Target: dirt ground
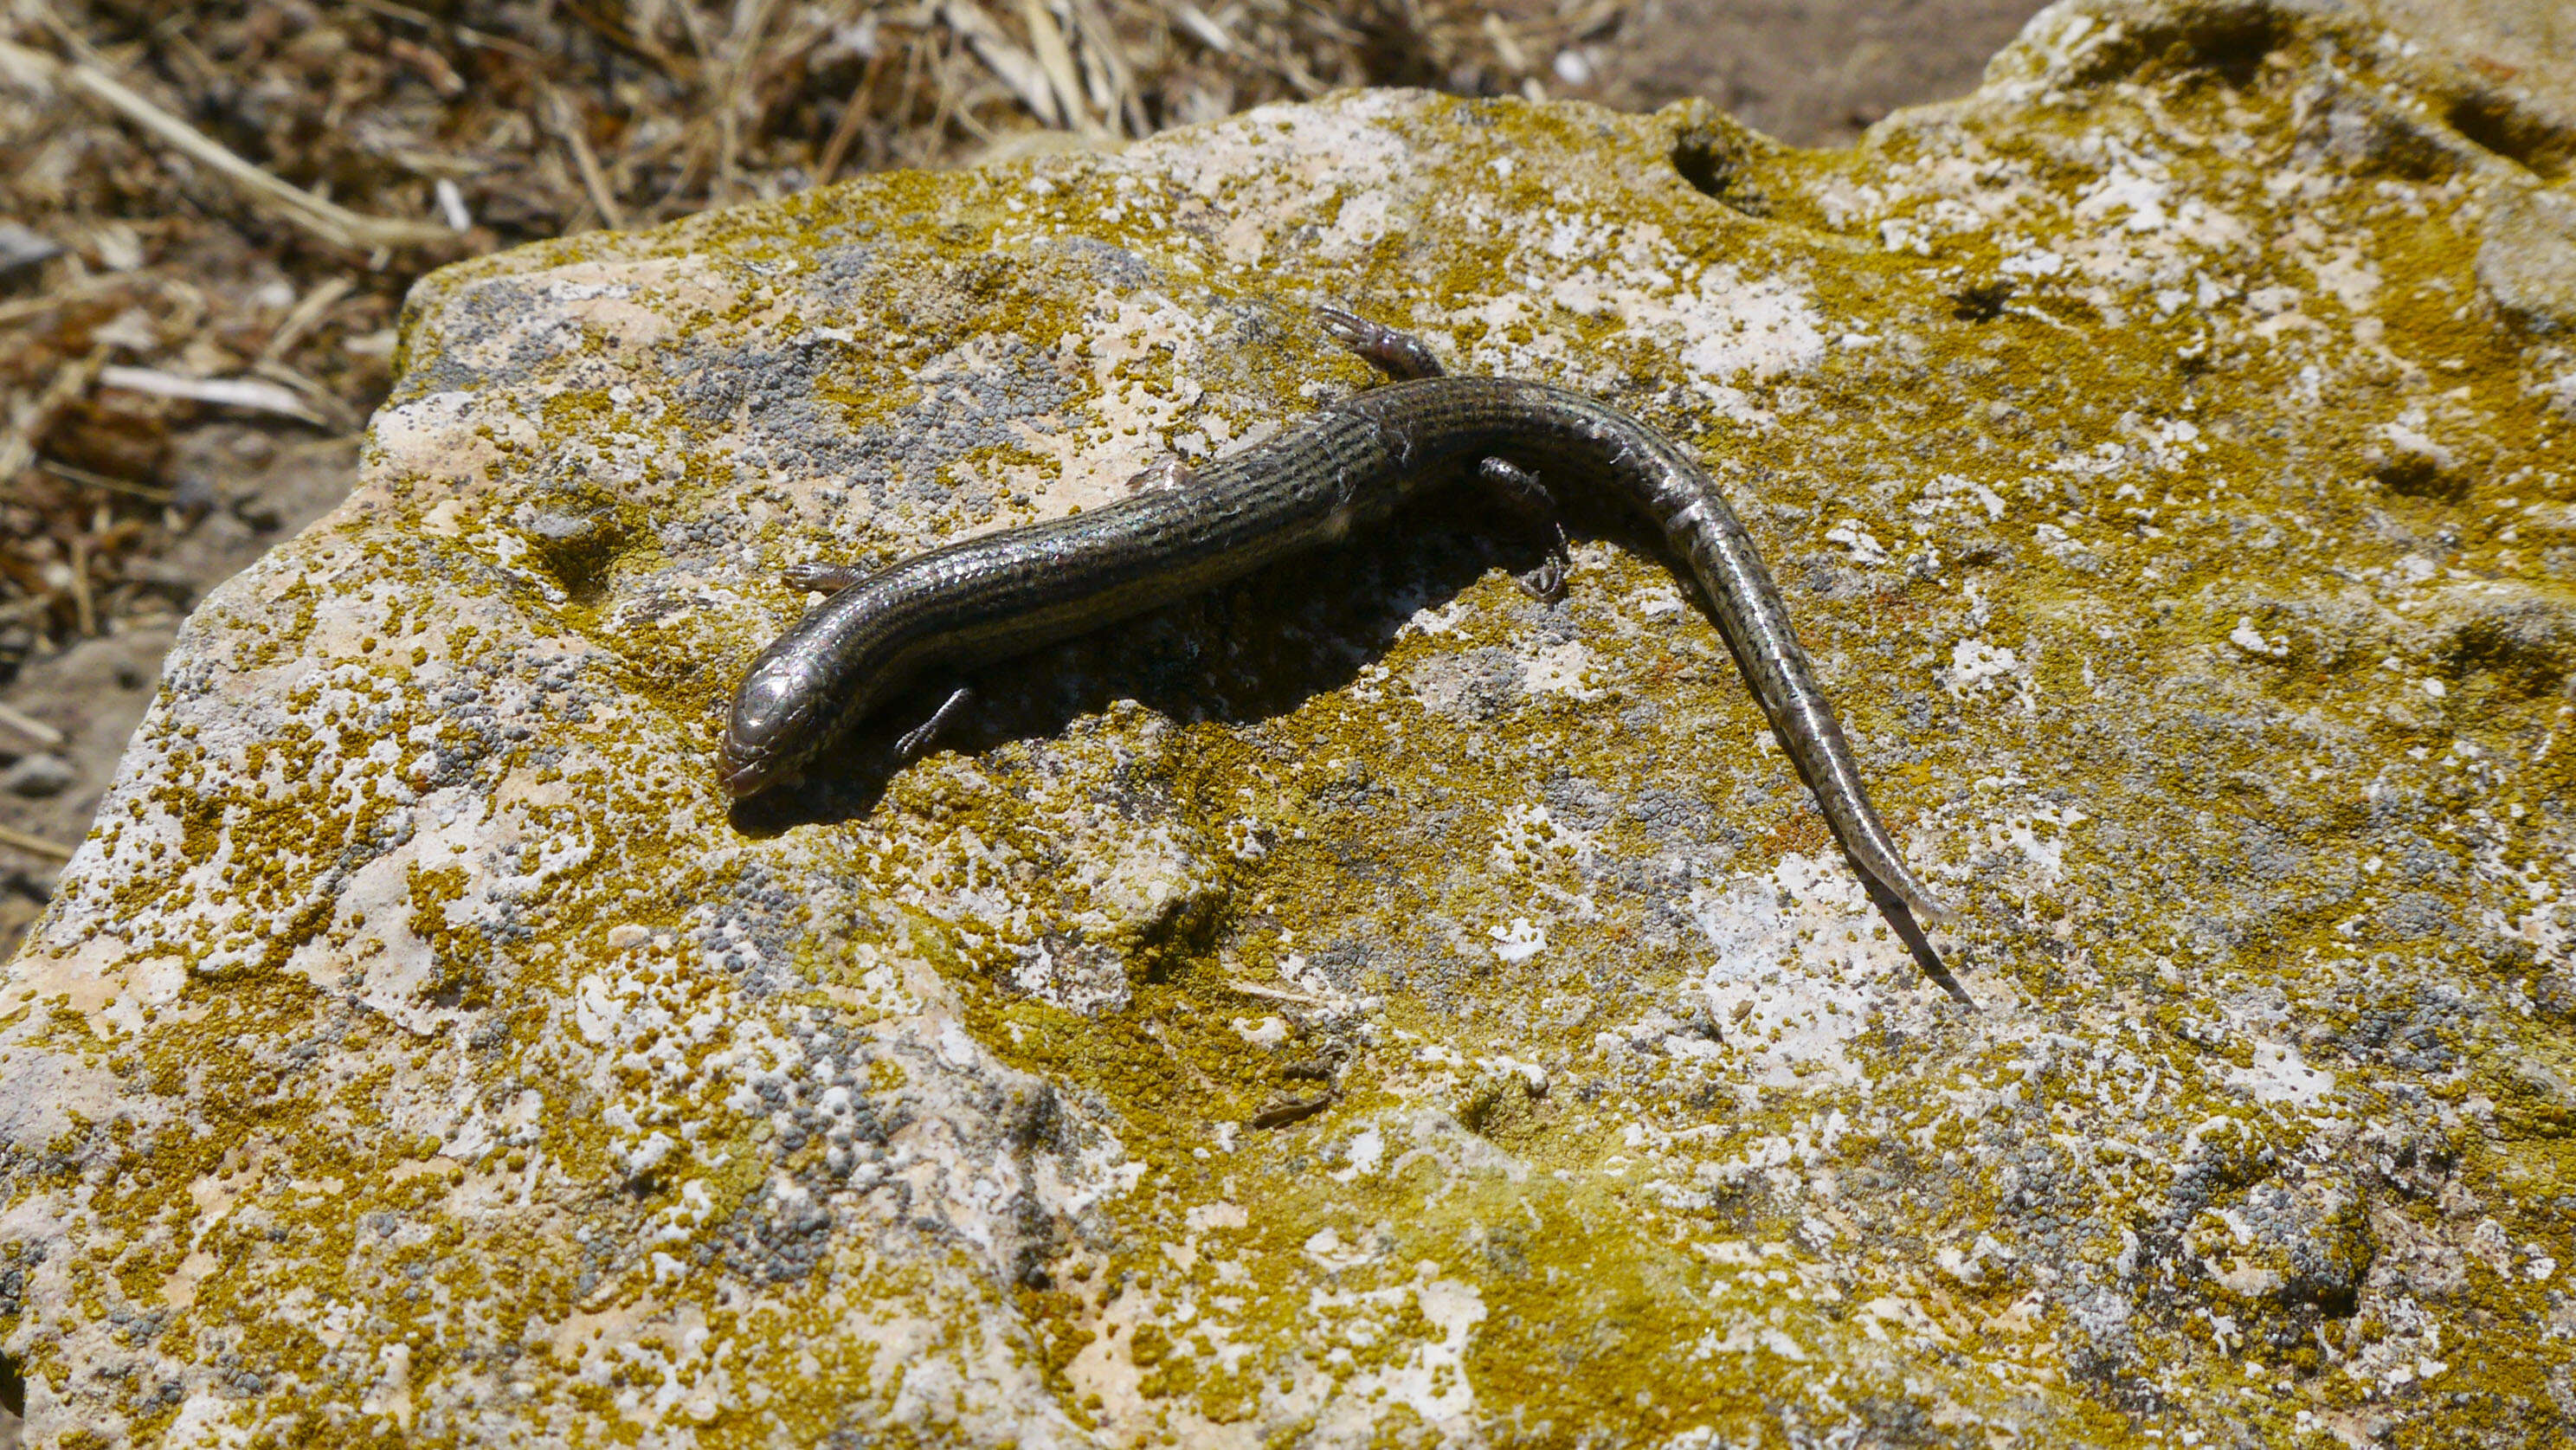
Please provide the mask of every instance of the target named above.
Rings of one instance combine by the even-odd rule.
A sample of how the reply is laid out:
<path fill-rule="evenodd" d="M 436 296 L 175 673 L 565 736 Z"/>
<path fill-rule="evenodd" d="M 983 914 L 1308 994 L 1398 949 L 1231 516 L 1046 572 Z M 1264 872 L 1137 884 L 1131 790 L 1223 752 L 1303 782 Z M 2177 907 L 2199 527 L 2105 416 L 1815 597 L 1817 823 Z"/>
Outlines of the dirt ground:
<path fill-rule="evenodd" d="M 1624 109 L 1651 109 L 1676 99 L 1703 95 L 1750 124 L 1792 144 L 1820 147 L 1849 145 L 1870 125 L 1895 108 L 1965 94 L 1975 88 L 1987 59 L 2013 37 L 2040 5 L 2015 0 L 1681 0 L 1646 0 L 1604 49 L 1599 80 L 1579 93 Z"/>
<path fill-rule="evenodd" d="M 63 859 L 85 833 L 187 609 L 208 589 L 335 505 L 353 480 L 358 421 L 382 391 L 392 303 L 408 280 L 456 249 L 374 254 L 361 263 L 251 218 L 234 224 L 201 182 L 165 189 L 190 169 L 137 127 L 60 84 L 75 62 L 165 78 L 179 110 L 258 165 L 288 174 L 327 168 L 278 138 L 294 127 L 251 125 L 273 60 L 316 50 L 311 32 L 260 39 L 270 9 L 293 21 L 303 5 L 192 8 L 146 31 L 113 7 L 17 30 L 0 61 L 0 155 L 37 156 L 45 187 L 0 195 L 0 333 L 60 321 L 108 284 L 162 274 L 162 294 L 140 293 L 160 351 L 183 377 L 234 372 L 206 337 L 260 359 L 240 375 L 285 380 L 302 394 L 241 407 L 156 397 L 113 405 L 75 395 L 132 306 L 64 342 L 21 342 L 11 418 L 29 448 L 17 459 L 0 436 L 0 550 L 0 664 L 0 961 L 43 907 Z M 1705 94 L 1772 134 L 1801 145 L 1846 145 L 1891 108 L 1963 93 L 2037 6 L 2029 0 L 1664 0 L 1585 6 L 1538 3 L 1458 12 L 1390 47 L 1361 10 L 1279 11 L 1270 66 L 1306 91 L 1355 80 L 1582 97 L 1632 109 Z M 644 163 L 532 148 L 521 180 L 536 202 L 478 189 L 467 251 L 598 224 L 603 206 L 631 225 L 686 207 L 692 193 L 673 188 L 657 210 L 619 201 L 643 187 Z M 1026 87 L 987 85 L 922 116 L 909 90 L 825 152 L 821 169 L 957 162 L 1031 108 Z M 506 51 L 518 12 L 508 5 L 450 7 L 445 21 L 374 0 L 350 9 L 423 19 L 383 40 L 388 53 L 428 79 L 422 134 L 484 119 L 439 46 L 466 60 Z M 1254 47 L 1238 44 L 1188 71 L 1171 53 L 1146 56 L 1165 88 L 1127 118 L 1132 133 L 1271 98 L 1281 87 L 1226 71 Z M 1237 5 L 1176 15 L 1180 50 L 1203 23 L 1244 32 L 1269 12 Z M 635 111 L 634 82 L 603 63 L 598 95 L 571 101 L 583 114 Z M 275 294 L 247 343 L 225 336 L 226 307 L 261 286 Z M 796 183 L 796 160 L 763 175 L 746 144 L 736 195 Z M 623 53 L 657 50 L 651 20 L 603 30 Z M 352 52 L 321 46 L 307 82 L 335 88 Z M 414 166 L 430 210 L 459 196 L 434 162 Z M 540 81 L 539 122 L 562 114 L 567 77 Z M 880 90 L 881 50 L 861 73 L 853 98 Z M 237 84 L 219 73 L 242 57 L 266 58 Z M 154 440 L 146 457 L 118 453 L 139 427 Z M 930 61 L 964 69 L 973 38 Z M 716 174 L 702 199 L 724 200 L 728 173 Z"/>

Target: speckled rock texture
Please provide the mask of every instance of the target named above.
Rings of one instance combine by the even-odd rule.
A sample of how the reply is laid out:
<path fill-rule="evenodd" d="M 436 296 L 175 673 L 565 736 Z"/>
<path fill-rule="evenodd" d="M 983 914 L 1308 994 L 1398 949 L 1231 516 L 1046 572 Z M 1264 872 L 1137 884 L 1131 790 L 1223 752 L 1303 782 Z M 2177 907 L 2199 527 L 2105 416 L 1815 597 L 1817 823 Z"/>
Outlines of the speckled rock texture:
<path fill-rule="evenodd" d="M 869 181 L 630 236 L 588 236 L 451 268 L 422 285 L 357 496 L 199 609 L 92 834 L 0 995 L 0 1334 L 38 1445 L 2543 1445 L 2570 1438 L 2576 1023 L 2570 940 L 2576 644 L 2576 128 L 2545 94 L 2358 7 L 2066 5 L 2040 16 L 1971 100 L 1891 118 L 1856 153 L 1790 153 L 1700 107 L 1648 115 L 1383 93 L 1263 111 L 1126 150 Z M 1768 554 L 1899 839 L 1963 920 L 1934 939 L 1978 1008 L 1947 997 L 1865 900 L 1695 602 L 1634 523 L 1586 511 L 1563 604 L 1517 591 L 1534 546 L 1472 499 L 986 676 L 983 710 L 927 760 L 890 769 L 896 710 L 783 798 L 730 809 L 710 760 L 739 670 L 808 603 L 776 581 L 796 561 L 875 558 L 1112 499 L 1145 464 L 1243 447 L 1369 379 L 1312 325 L 1321 298 L 1421 330 L 1457 369 L 1549 379 L 1611 398 L 1702 451 Z"/>

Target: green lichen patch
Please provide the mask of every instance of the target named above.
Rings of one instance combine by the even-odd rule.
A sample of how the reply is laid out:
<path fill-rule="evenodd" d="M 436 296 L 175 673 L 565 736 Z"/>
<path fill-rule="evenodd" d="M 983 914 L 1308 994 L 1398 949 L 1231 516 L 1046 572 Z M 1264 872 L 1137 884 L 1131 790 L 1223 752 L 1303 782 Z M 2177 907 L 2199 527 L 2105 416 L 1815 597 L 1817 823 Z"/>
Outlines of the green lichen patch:
<path fill-rule="evenodd" d="M 2043 16 L 1968 101 L 1894 117 L 1849 154 L 1787 150 L 1698 105 L 1652 115 L 1387 93 L 1263 111 L 1108 154 L 871 179 L 638 234 L 573 238 L 445 270 L 411 299 L 397 387 L 348 507 L 206 601 L 59 900 L 0 988 L 0 1339 L 39 1443 L 995 1444 L 2544 1443 L 2564 1433 L 2576 982 L 2569 972 L 2576 361 L 2550 305 L 2546 115 L 2357 12 L 2092 3 Z M 1863 893 L 1652 528 L 1553 478 L 1579 533 L 1567 599 L 1541 606 L 1510 582 L 1540 549 L 1469 496 L 1437 499 L 1371 536 L 987 673 L 978 714 L 926 759 L 891 770 L 886 748 L 928 702 L 900 702 L 781 798 L 735 806 L 709 766 L 738 672 L 804 606 L 778 576 L 1101 504 L 1149 463 L 1221 455 L 1370 380 L 1311 326 L 1327 298 L 1420 331 L 1455 370 L 1542 378 L 1602 395 L 1699 451 L 1758 540 L 1908 858 L 1963 914 L 1933 941 L 1978 1008 L 1957 1005 Z"/>

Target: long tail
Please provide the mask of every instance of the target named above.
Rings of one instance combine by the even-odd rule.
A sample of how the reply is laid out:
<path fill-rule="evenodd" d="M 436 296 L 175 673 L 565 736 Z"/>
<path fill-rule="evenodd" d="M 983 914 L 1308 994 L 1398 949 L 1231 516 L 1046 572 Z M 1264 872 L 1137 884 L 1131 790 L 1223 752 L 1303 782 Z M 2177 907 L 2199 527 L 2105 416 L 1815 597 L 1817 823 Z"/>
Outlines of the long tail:
<path fill-rule="evenodd" d="M 1775 584 L 1744 529 L 1706 472 L 1675 451 L 1665 497 L 1686 499 L 1662 520 L 1669 543 L 1687 560 L 1711 600 L 1730 648 L 1775 730 L 1806 779 L 1845 850 L 1864 873 L 1903 902 L 1923 926 L 1948 922 L 1954 912 L 1912 874 L 1871 802 L 1837 718 L 1819 686 Z"/>

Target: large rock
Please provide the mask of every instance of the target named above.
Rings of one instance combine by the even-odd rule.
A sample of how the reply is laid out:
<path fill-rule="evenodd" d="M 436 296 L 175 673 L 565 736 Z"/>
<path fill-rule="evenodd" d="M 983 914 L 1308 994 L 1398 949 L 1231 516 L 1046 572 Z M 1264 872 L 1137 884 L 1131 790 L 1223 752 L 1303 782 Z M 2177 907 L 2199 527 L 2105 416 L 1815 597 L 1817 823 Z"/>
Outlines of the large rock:
<path fill-rule="evenodd" d="M 1787 153 L 1701 108 L 1650 116 L 1381 93 L 1257 113 L 1127 150 L 860 183 L 632 236 L 590 236 L 446 270 L 421 288 L 359 495 L 197 612 L 117 786 L 0 997 L 0 1323 L 37 1443 L 1302 1444 L 2534 1443 L 2569 1434 L 2576 979 L 2569 972 L 2576 351 L 2547 304 L 2570 138 L 2541 98 L 2357 8 L 2067 5 L 2039 17 L 1970 101 L 1893 118 L 1851 155 Z M 1858 890 L 1695 603 L 1625 522 L 1595 519 L 1563 606 L 1533 605 L 1505 577 L 1531 550 L 1467 503 L 994 673 L 972 727 L 889 778 L 884 723 L 784 801 L 730 814 L 710 764 L 729 687 L 804 602 L 774 581 L 794 561 L 879 556 L 1108 499 L 1144 464 L 1240 447 L 1367 378 L 1309 323 L 1319 297 L 1422 329 L 1459 369 L 1549 379 L 1616 399 L 1703 452 L 1772 560 L 1888 816 L 1965 925 L 1938 938 L 1977 1010 L 1925 977 Z"/>

